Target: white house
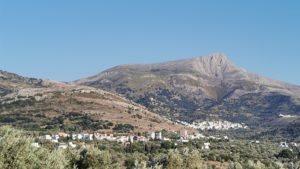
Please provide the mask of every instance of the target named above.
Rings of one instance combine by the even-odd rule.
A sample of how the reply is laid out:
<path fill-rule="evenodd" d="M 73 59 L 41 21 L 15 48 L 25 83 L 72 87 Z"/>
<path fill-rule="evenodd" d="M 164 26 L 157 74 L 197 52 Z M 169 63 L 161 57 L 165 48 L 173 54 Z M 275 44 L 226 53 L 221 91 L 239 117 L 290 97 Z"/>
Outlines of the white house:
<path fill-rule="evenodd" d="M 92 141 L 93 139 L 93 134 L 89 134 L 85 136 L 85 139 L 90 140 Z"/>
<path fill-rule="evenodd" d="M 52 139 L 51 142 L 56 143 L 58 143 L 58 140 L 56 139 Z"/>
<path fill-rule="evenodd" d="M 128 136 L 118 136 L 116 140 L 118 142 L 124 143 L 128 141 L 129 140 Z"/>
<path fill-rule="evenodd" d="M 202 150 L 209 150 L 210 148 L 209 149 L 210 143 L 204 143 L 202 147 Z"/>
<path fill-rule="evenodd" d="M 108 134 L 106 138 L 108 141 L 116 141 L 116 137 L 113 136 L 113 134 Z"/>
<path fill-rule="evenodd" d="M 60 143 L 57 147 L 58 151 L 60 149 L 65 149 L 69 146 L 68 145 L 64 143 Z"/>
<path fill-rule="evenodd" d="M 40 147 L 38 143 L 31 143 L 31 146 L 38 148 Z"/>
<path fill-rule="evenodd" d="M 83 136 L 81 134 L 77 134 L 76 137 L 76 139 L 83 139 Z"/>
<path fill-rule="evenodd" d="M 110 141 L 115 141 L 116 139 L 117 138 L 113 137 L 113 134 L 107 134 L 95 133 L 94 135 L 95 139 L 100 140 L 106 139 Z"/>
<path fill-rule="evenodd" d="M 94 135 L 97 140 L 101 140 L 106 139 L 108 138 L 107 134 L 105 134 L 95 133 Z"/>
<path fill-rule="evenodd" d="M 203 134 L 199 133 L 192 136 L 194 136 L 194 139 L 206 138 L 205 137 Z"/>
<path fill-rule="evenodd" d="M 163 139 L 162 138 L 162 133 L 160 132 L 159 131 L 156 135 L 156 139 L 159 140 Z"/>
<path fill-rule="evenodd" d="M 203 136 L 203 135 L 199 133 L 200 134 L 195 134 L 189 135 L 186 137 L 184 137 L 191 140 L 196 139 L 205 138 L 205 136 Z"/>
<path fill-rule="evenodd" d="M 79 135 L 81 135 L 83 139 L 88 139 L 88 138 L 90 134 L 86 132 L 83 132 Z"/>
<path fill-rule="evenodd" d="M 128 137 L 128 142 L 129 140 L 132 144 L 134 140 L 134 137 L 135 136 L 131 135 Z"/>
<path fill-rule="evenodd" d="M 150 134 L 150 138 L 154 140 L 155 138 L 155 132 L 153 132 Z"/>
<path fill-rule="evenodd" d="M 79 140 L 83 138 L 84 137 L 80 134 L 72 134 L 72 139 L 74 140 L 78 139 Z"/>
<path fill-rule="evenodd" d="M 162 142 L 169 141 L 170 141 L 170 139 L 165 137 L 163 137 L 162 140 Z"/>
<path fill-rule="evenodd" d="M 40 137 L 42 138 L 40 139 L 50 140 L 53 138 L 49 135 L 45 135 Z"/>
<path fill-rule="evenodd" d="M 182 138 L 178 140 L 175 140 L 180 143 L 188 143 L 190 141 Z"/>
<path fill-rule="evenodd" d="M 282 142 L 279 144 L 279 148 L 288 148 L 289 147 L 287 143 L 286 142 Z"/>
<path fill-rule="evenodd" d="M 69 146 L 73 147 L 71 148 L 76 148 L 77 145 L 72 143 L 73 142 L 69 142 Z"/>

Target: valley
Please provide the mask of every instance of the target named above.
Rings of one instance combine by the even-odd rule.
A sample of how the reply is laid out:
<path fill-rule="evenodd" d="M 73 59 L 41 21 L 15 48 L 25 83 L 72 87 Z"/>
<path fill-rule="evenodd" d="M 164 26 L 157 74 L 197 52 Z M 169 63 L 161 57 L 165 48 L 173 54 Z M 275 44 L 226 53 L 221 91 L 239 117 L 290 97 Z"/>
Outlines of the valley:
<path fill-rule="evenodd" d="M 300 87 L 279 81 L 269 79 L 253 73 L 249 73 L 233 64 L 221 52 L 196 58 L 163 63 L 138 65 L 123 65 L 115 67 L 93 76 L 72 82 L 61 82 L 24 77 L 0 70 L 0 137 L 0 150 L 8 147 L 3 143 L 9 140 L 22 141 L 26 140 L 22 146 L 33 148 L 37 151 L 44 151 L 48 153 L 47 158 L 54 152 L 59 153 L 64 162 L 63 168 L 70 168 L 74 166 L 81 168 L 87 168 L 91 166 L 105 166 L 115 168 L 158 168 L 191 168 L 195 165 L 207 168 L 218 168 L 222 169 L 243 167 L 262 168 L 279 168 L 283 166 L 287 167 L 291 164 L 299 167 L 300 141 Z M 94 162 L 86 161 L 94 158 L 99 159 Z M 107 163 L 98 163 L 100 159 Z M 40 167 L 48 164 L 39 163 Z M 10 136 L 7 132 L 16 133 Z M 84 153 L 97 153 L 87 155 Z M 5 156 L 10 156 L 4 151 Z M 16 148 L 15 144 L 10 147 Z M 74 154 L 69 157 L 68 153 Z M 2 165 L 0 156 L 0 167 Z M 10 164 L 8 160 L 4 163 Z"/>

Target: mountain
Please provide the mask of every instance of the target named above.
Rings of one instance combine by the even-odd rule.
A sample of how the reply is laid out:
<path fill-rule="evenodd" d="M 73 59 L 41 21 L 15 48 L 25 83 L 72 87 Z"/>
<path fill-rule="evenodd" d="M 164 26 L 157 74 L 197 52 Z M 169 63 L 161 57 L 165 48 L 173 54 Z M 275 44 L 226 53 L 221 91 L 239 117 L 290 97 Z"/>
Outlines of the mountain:
<path fill-rule="evenodd" d="M 59 130 L 57 129 L 79 132 L 83 130 L 89 130 L 93 131 L 98 130 L 104 131 L 127 132 L 147 132 L 165 129 L 169 131 L 181 130 L 183 126 L 176 124 L 167 119 L 149 111 L 144 107 L 140 105 L 121 97 L 102 90 L 91 87 L 72 85 L 54 81 L 33 79 L 34 78 L 27 78 L 11 73 L 0 71 L 0 91 L 1 95 L 0 100 L 0 125 L 11 125 L 23 128 L 35 130 Z M 195 130 L 189 129 L 191 132 Z"/>
<path fill-rule="evenodd" d="M 269 79 L 254 73 L 250 73 L 236 66 L 222 53 L 216 53 L 195 58 L 163 63 L 149 64 L 141 64 L 123 65 L 112 68 L 96 75 L 78 80 L 74 84 L 94 87 L 122 95 L 129 99 L 145 106 L 152 111 L 182 120 L 189 121 L 222 119 L 235 122 L 243 122 L 251 126 L 263 125 L 284 124 L 297 119 L 300 114 L 300 87 L 298 86 L 275 80 Z"/>
<path fill-rule="evenodd" d="M 35 87 L 42 87 L 42 80 L 38 79 L 31 78 L 27 78 L 20 76 L 16 74 L 11 73 L 0 70 L 0 97 L 18 90 L 22 88 Z"/>

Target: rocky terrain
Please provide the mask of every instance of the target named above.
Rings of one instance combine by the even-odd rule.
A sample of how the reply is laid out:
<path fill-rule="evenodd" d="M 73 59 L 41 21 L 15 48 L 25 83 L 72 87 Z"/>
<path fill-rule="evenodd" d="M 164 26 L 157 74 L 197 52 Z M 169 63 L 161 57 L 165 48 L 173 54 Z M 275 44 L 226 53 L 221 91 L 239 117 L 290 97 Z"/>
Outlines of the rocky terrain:
<path fill-rule="evenodd" d="M 0 101 L 0 124 L 8 124 L 23 128 L 38 130 L 50 129 L 62 129 L 70 131 L 94 130 L 108 131 L 113 130 L 117 132 L 143 132 L 158 131 L 164 129 L 170 131 L 176 131 L 182 129 L 183 125 L 174 124 L 169 120 L 149 111 L 144 107 L 140 105 L 121 97 L 102 90 L 84 86 L 70 85 L 64 83 L 52 81 L 25 78 L 8 72 L 1 71 L 0 82 L 1 87 L 0 90 L 1 94 Z"/>
<path fill-rule="evenodd" d="M 220 53 L 216 53 L 195 58 L 163 63 L 149 64 L 123 65 L 112 68 L 96 75 L 78 80 L 74 82 L 75 84 L 99 88 L 111 92 L 119 94 L 133 101 L 143 105 L 151 111 L 184 121 L 219 120 L 226 120 L 232 122 L 244 123 L 251 126 L 264 125 L 268 126 L 272 125 L 289 123 L 297 119 L 300 114 L 300 87 L 298 86 L 275 80 L 269 79 L 254 73 L 250 73 L 230 62 L 224 54 Z M 280 115 L 289 115 L 294 118 L 284 118 Z"/>

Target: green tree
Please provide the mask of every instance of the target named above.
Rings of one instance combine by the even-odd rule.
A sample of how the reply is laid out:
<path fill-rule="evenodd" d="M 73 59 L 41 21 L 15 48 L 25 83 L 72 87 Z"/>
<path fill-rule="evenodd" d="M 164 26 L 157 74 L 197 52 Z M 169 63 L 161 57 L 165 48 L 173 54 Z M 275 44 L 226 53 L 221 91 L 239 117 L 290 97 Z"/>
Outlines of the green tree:
<path fill-rule="evenodd" d="M 32 146 L 34 139 L 30 137 L 24 135 L 23 131 L 16 130 L 12 128 L 6 126 L 0 128 L 0 168 L 6 168 L 10 169 L 14 168 L 21 169 L 34 169 L 38 168 L 45 169 L 47 168 L 52 169 L 62 169 L 66 168 L 68 161 L 64 157 L 61 151 L 51 151 L 42 147 L 39 148 Z"/>
<path fill-rule="evenodd" d="M 178 150 L 170 150 L 166 159 L 165 166 L 166 169 L 182 169 L 183 160 L 180 155 Z"/>
<path fill-rule="evenodd" d="M 92 147 L 87 147 L 80 152 L 80 158 L 78 162 L 77 163 L 78 168 L 97 169 L 115 169 L 119 168 L 119 166 L 118 164 L 114 164 L 112 163 L 112 159 L 110 153 L 106 151 L 100 151 L 99 149 Z"/>

